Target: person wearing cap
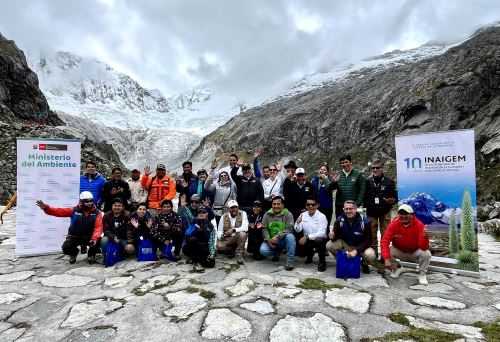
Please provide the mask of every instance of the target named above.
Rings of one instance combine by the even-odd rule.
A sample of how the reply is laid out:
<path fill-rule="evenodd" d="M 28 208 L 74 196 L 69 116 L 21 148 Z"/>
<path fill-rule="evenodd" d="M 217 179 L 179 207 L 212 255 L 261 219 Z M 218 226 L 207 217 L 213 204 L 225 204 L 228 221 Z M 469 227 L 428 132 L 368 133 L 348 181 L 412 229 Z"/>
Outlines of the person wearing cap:
<path fill-rule="evenodd" d="M 304 168 L 300 167 L 295 170 L 295 175 L 292 177 L 290 172 L 284 181 L 283 188 L 283 192 L 285 199 L 285 203 L 286 207 L 292 214 L 295 221 L 301 213 L 305 210 L 306 197 L 316 197 L 316 192 L 314 187 L 312 183 L 306 179 L 305 172 Z"/>
<path fill-rule="evenodd" d="M 254 201 L 252 207 L 252 211 L 248 218 L 249 223 L 247 235 L 248 239 L 247 248 L 247 252 L 252 254 L 254 259 L 258 260 L 262 260 L 263 257 L 260 253 L 260 247 L 263 241 L 263 230 L 264 226 L 262 222 L 263 217 L 264 213 L 262 209 L 262 205 L 260 201 Z"/>
<path fill-rule="evenodd" d="M 262 221 L 263 227 L 263 242 L 260 248 L 260 253 L 264 256 L 273 256 L 272 261 L 278 261 L 281 253 L 285 248 L 287 251 L 287 260 L 285 268 L 288 271 L 293 270 L 293 264 L 295 255 L 296 241 L 293 233 L 294 231 L 294 223 L 293 216 L 284 206 L 284 199 L 279 196 L 275 196 L 272 201 L 272 208 L 265 213 Z"/>
<path fill-rule="evenodd" d="M 197 171 L 197 182 L 191 184 L 190 189 L 190 193 L 192 194 L 196 194 L 200 196 L 202 201 L 209 199 L 211 204 L 212 203 L 213 203 L 214 198 L 213 194 L 206 190 L 205 189 L 205 184 L 208 178 L 208 174 L 206 170 L 207 169 L 201 169 Z"/>
<path fill-rule="evenodd" d="M 144 169 L 144 174 L 141 179 L 141 185 L 148 190 L 148 206 L 153 217 L 159 213 L 161 209 L 161 203 L 164 199 L 171 200 L 176 196 L 176 188 L 174 179 L 167 176 L 165 166 L 162 164 L 157 164 L 156 173 L 152 178 L 150 175 L 150 167 L 146 166 Z"/>
<path fill-rule="evenodd" d="M 111 210 L 103 215 L 103 236 L 100 243 L 101 251 L 104 258 L 103 263 L 105 264 L 106 249 L 107 245 L 110 241 L 120 244 L 122 249 L 123 255 L 133 255 L 135 250 L 133 243 L 133 235 L 129 225 L 130 221 L 130 213 L 125 210 L 124 201 L 118 197 L 112 200 Z"/>
<path fill-rule="evenodd" d="M 238 264 L 242 265 L 244 262 L 243 255 L 245 244 L 247 240 L 248 220 L 246 212 L 239 210 L 237 201 L 233 200 L 227 201 L 228 212 L 222 215 L 218 225 L 217 238 L 217 251 L 224 253 L 231 259 L 236 254 Z"/>
<path fill-rule="evenodd" d="M 182 165 L 183 169 L 183 173 L 179 176 L 174 172 L 173 177 L 176 182 L 176 191 L 181 195 L 185 194 L 187 198 L 190 198 L 192 194 L 197 193 L 190 190 L 194 187 L 194 184 L 198 184 L 198 177 L 192 173 L 192 161 L 185 161 Z"/>
<path fill-rule="evenodd" d="M 372 247 L 378 255 L 378 231 L 380 228 L 380 236 L 383 236 L 387 227 L 391 220 L 391 210 L 393 206 L 397 201 L 398 196 L 394 180 L 384 175 L 384 165 L 380 160 L 376 160 L 371 163 L 372 173 L 366 180 L 366 190 L 364 200 L 364 206 L 366 209 L 366 213 L 371 222 L 372 232 Z"/>
<path fill-rule="evenodd" d="M 326 216 L 318 210 L 318 201 L 313 197 L 306 197 L 306 212 L 300 214 L 296 221 L 294 226 L 295 232 L 299 233 L 302 232 L 303 236 L 297 240 L 296 249 L 296 254 L 302 256 L 306 256 L 306 264 L 311 264 L 316 250 L 319 258 L 318 271 L 322 272 L 326 270 L 325 252 L 326 250 L 325 245 L 326 243 L 328 222 Z"/>
<path fill-rule="evenodd" d="M 333 228 L 329 233 L 329 237 L 330 241 L 327 242 L 326 247 L 329 252 L 336 257 L 337 251 L 342 250 L 346 252 L 349 258 L 353 258 L 360 254 L 362 260 L 361 262 L 362 272 L 366 274 L 371 273 L 368 264 L 375 260 L 375 251 L 370 247 L 371 241 L 371 230 L 370 221 L 357 212 L 358 208 L 356 202 L 349 200 L 344 203 L 344 212 L 335 220 Z"/>
<path fill-rule="evenodd" d="M 398 217 L 391 221 L 381 239 L 381 253 L 387 269 L 391 270 L 390 278 L 398 278 L 401 273 L 405 271 L 403 267 L 398 263 L 396 259 L 403 261 L 417 262 L 419 266 L 418 282 L 422 285 L 427 285 L 428 283 L 426 276 L 431 259 L 430 244 L 430 233 L 425 225 L 415 217 L 413 208 L 407 204 L 401 204 L 398 209 Z"/>
<path fill-rule="evenodd" d="M 350 155 L 344 155 L 340 157 L 340 164 L 342 168 L 342 172 L 333 171 L 332 176 L 332 182 L 329 182 L 326 187 L 329 192 L 337 190 L 335 198 L 335 216 L 338 217 L 343 213 L 343 207 L 345 202 L 349 200 L 355 201 L 358 207 L 363 205 L 366 183 L 364 176 L 362 172 L 353 168 L 352 163 L 352 159 Z"/>
<path fill-rule="evenodd" d="M 112 169 L 112 179 L 105 183 L 102 192 L 102 200 L 104 204 L 104 208 L 103 211 L 106 212 L 110 211 L 114 199 L 118 197 L 127 202 L 130 199 L 131 195 L 130 189 L 128 183 L 122 179 L 122 171 L 120 167 L 116 167 Z"/>
<path fill-rule="evenodd" d="M 230 178 L 228 173 L 224 171 L 220 172 L 218 177 L 218 181 L 216 183 L 215 180 L 216 174 L 211 170 L 209 177 L 205 183 L 205 190 L 213 194 L 213 209 L 217 225 L 219 225 L 219 222 L 222 215 L 227 212 L 227 208 L 226 204 L 231 200 L 235 200 L 237 196 L 237 192 L 236 185 Z"/>
<path fill-rule="evenodd" d="M 255 200 L 263 201 L 263 193 L 264 195 L 262 184 L 254 175 L 253 177 L 251 166 L 240 161 L 231 171 L 231 179 L 235 182 L 237 190 L 237 200 L 239 204 L 241 210 L 243 210 L 249 214 L 252 210 L 252 205 Z M 236 166 L 241 166 L 241 168 L 243 175 L 237 175 L 238 167 Z"/>
<path fill-rule="evenodd" d="M 99 209 L 101 204 L 101 197 L 103 189 L 106 179 L 102 175 L 97 172 L 97 164 L 93 161 L 90 160 L 86 162 L 86 172 L 81 175 L 80 180 L 80 188 L 79 192 L 81 193 L 85 191 L 88 191 L 92 193 L 94 203 Z"/>
<path fill-rule="evenodd" d="M 162 209 L 158 215 L 154 218 L 152 227 L 151 228 L 151 235 L 153 240 L 157 247 L 161 249 L 166 246 L 164 256 L 171 261 L 178 261 L 178 258 L 172 254 L 172 249 L 174 246 L 176 251 L 180 251 L 184 237 L 184 233 L 182 229 L 182 219 L 173 209 L 173 204 L 171 200 L 162 200 Z"/>
<path fill-rule="evenodd" d="M 283 197 L 283 185 L 285 178 L 282 173 L 280 167 L 272 163 L 269 167 L 270 177 L 262 183 L 264 194 L 263 208 L 264 212 L 269 210 L 271 207 L 271 201 L 274 196 L 279 196 Z"/>
<path fill-rule="evenodd" d="M 145 203 L 147 200 L 148 192 L 146 188 L 141 184 L 140 175 L 140 171 L 137 169 L 133 169 L 131 172 L 131 178 L 127 179 L 127 183 L 128 183 L 131 194 L 129 201 L 129 211 L 135 211 L 139 203 Z"/>
<path fill-rule="evenodd" d="M 193 271 L 198 272 L 204 272 L 204 267 L 211 268 L 215 266 L 215 241 L 216 235 L 214 227 L 208 218 L 207 206 L 201 205 L 198 208 L 196 217 L 186 232 L 186 236 L 185 243 L 182 250 L 185 255 L 193 261 Z"/>
<path fill-rule="evenodd" d="M 96 261 L 95 256 L 99 247 L 98 242 L 101 236 L 103 228 L 102 225 L 102 213 L 96 206 L 93 201 L 93 196 L 91 192 L 87 191 L 83 191 L 80 195 L 80 201 L 74 208 L 60 208 L 52 207 L 40 200 L 36 200 L 36 205 L 48 215 L 59 217 L 71 217 L 70 225 L 68 229 L 68 233 L 65 240 L 62 245 L 62 250 L 65 255 L 69 255 L 69 260 L 70 264 L 75 263 L 78 252 L 78 246 L 82 245 L 89 246 L 88 253 L 88 263 L 93 265 Z"/>
<path fill-rule="evenodd" d="M 295 161 L 291 160 L 286 164 L 284 166 L 283 173 L 285 177 L 292 179 L 294 178 L 295 174 L 295 170 L 298 168 Z"/>

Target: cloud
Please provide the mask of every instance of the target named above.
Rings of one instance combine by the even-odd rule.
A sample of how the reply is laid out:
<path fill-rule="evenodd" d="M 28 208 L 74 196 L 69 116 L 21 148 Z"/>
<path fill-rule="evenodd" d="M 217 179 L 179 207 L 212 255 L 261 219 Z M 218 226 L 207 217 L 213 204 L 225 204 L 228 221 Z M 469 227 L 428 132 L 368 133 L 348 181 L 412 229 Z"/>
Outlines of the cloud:
<path fill-rule="evenodd" d="M 431 40 L 456 41 L 465 38 L 480 26 L 499 20 L 500 3 L 495 1 L 477 0 L 435 1 L 431 0 L 381 1 L 278 1 L 257 0 L 253 1 L 151 0 L 84 0 L 62 1 L 38 0 L 17 0 L 3 3 L 0 15 L 0 32 L 8 38 L 13 39 L 25 50 L 66 50 L 83 56 L 96 58 L 130 75 L 149 88 L 157 88 L 169 95 L 188 90 L 197 85 L 204 84 L 245 101 L 270 98 L 297 77 L 317 71 L 340 61 L 354 61 L 398 48 L 412 48 Z"/>

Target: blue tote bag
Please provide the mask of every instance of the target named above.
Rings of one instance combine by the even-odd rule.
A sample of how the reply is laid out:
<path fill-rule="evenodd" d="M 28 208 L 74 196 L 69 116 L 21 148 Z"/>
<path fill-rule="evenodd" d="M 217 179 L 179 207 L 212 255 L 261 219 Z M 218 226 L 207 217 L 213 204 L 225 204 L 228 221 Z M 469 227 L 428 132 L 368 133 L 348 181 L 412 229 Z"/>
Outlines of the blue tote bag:
<path fill-rule="evenodd" d="M 138 250 L 137 261 L 156 261 L 157 259 L 156 254 L 151 241 L 149 240 L 140 240 L 138 247 Z"/>
<path fill-rule="evenodd" d="M 105 263 L 105 267 L 110 267 L 122 260 L 121 245 L 118 243 L 111 241 L 109 241 L 106 246 Z"/>
<path fill-rule="evenodd" d="M 347 253 L 343 250 L 337 252 L 336 259 L 336 278 L 344 278 L 342 279 L 351 278 L 360 278 L 360 264 L 361 258 L 359 254 L 352 258 L 348 258 Z"/>

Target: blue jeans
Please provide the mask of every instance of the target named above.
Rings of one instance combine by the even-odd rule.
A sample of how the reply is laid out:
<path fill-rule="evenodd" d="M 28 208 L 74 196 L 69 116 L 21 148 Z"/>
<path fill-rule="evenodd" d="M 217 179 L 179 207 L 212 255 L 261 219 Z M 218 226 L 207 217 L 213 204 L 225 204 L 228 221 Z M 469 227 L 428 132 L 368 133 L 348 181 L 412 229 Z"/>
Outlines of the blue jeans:
<path fill-rule="evenodd" d="M 287 262 L 293 262 L 295 254 L 296 243 L 295 238 L 293 234 L 289 233 L 278 240 L 278 241 L 274 248 L 271 248 L 267 242 L 262 242 L 260 249 L 260 253 L 264 256 L 272 256 L 279 255 L 283 249 L 287 250 Z"/>

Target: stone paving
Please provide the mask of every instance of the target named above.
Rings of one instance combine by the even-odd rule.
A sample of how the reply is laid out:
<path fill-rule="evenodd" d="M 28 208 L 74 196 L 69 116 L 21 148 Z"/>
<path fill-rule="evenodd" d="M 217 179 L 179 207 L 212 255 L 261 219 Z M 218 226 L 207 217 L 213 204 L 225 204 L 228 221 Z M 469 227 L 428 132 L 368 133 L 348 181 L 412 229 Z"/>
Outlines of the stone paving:
<path fill-rule="evenodd" d="M 289 272 L 284 269 L 284 257 L 280 262 L 254 261 L 247 255 L 245 265 L 238 267 L 234 261 L 217 256 L 215 269 L 208 269 L 203 273 L 193 273 L 183 259 L 176 264 L 164 260 L 139 263 L 130 258 L 110 268 L 87 264 L 85 256 L 79 255 L 76 264 L 70 265 L 67 258 L 61 254 L 24 258 L 14 258 L 15 216 L 10 212 L 0 231 L 0 341 L 199 341 L 204 340 L 269 341 L 355 341 L 380 338 L 390 332 L 406 332 L 414 328 L 432 329 L 454 333 L 463 336 L 458 340 L 475 341 L 486 340 L 484 332 L 473 324 L 478 321 L 492 323 L 500 317 L 500 244 L 488 235 L 479 235 L 481 278 L 473 278 L 450 274 L 430 273 L 428 286 L 419 286 L 415 273 L 409 272 L 394 280 L 373 270 L 370 275 L 362 275 L 361 279 L 344 280 L 335 278 L 335 265 L 332 257 L 327 258 L 327 272 L 317 272 L 317 258 L 312 265 L 304 265 L 304 259 L 297 257 L 294 270 Z M 406 325 L 391 318 L 393 313 L 398 313 L 408 321 Z M 322 288 L 303 286 L 313 278 Z"/>

